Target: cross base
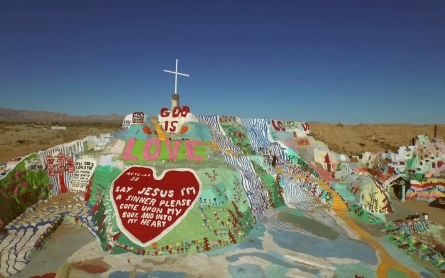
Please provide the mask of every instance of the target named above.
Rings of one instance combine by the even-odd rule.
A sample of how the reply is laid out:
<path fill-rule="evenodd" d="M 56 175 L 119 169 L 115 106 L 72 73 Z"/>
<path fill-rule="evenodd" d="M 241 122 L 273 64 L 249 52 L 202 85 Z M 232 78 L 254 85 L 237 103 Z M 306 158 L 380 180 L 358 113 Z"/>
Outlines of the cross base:
<path fill-rule="evenodd" d="M 175 107 L 180 107 L 179 98 L 179 94 L 172 94 L 171 110 L 172 112 Z"/>

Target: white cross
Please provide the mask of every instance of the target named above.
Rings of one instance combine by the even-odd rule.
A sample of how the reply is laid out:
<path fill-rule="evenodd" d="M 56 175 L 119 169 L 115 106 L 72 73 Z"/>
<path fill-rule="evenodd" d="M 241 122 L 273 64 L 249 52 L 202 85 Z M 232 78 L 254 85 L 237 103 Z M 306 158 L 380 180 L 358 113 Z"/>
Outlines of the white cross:
<path fill-rule="evenodd" d="M 175 74 L 175 94 L 177 94 L 177 79 L 178 75 L 180 75 L 188 77 L 190 76 L 187 74 L 179 73 L 178 70 L 178 59 L 176 59 L 176 71 L 174 72 L 166 70 L 163 71 L 166 72 Z"/>

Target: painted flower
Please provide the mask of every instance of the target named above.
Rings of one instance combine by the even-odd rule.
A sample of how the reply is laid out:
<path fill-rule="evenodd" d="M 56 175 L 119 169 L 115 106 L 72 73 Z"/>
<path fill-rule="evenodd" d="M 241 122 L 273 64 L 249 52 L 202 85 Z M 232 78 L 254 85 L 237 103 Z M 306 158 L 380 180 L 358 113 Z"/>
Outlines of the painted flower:
<path fill-rule="evenodd" d="M 183 126 L 182 128 L 181 126 L 180 133 L 181 134 L 185 134 L 188 130 L 188 126 Z"/>
<path fill-rule="evenodd" d="M 142 129 L 143 132 L 148 135 L 151 134 L 151 131 L 149 127 L 148 126 L 144 126 Z"/>

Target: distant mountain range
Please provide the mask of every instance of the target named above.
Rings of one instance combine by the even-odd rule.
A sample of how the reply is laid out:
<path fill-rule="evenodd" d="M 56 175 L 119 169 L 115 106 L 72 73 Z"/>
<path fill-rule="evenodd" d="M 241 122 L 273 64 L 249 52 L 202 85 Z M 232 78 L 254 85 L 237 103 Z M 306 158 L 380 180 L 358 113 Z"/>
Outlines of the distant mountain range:
<path fill-rule="evenodd" d="M 16 110 L 5 108 L 0 108 L 0 121 L 17 122 L 90 122 L 96 122 L 117 123 L 122 122 L 125 117 L 126 116 L 114 114 L 108 115 L 97 115 L 79 116 L 75 116 L 69 115 L 65 113 L 56 113 L 44 111 L 38 111 Z"/>

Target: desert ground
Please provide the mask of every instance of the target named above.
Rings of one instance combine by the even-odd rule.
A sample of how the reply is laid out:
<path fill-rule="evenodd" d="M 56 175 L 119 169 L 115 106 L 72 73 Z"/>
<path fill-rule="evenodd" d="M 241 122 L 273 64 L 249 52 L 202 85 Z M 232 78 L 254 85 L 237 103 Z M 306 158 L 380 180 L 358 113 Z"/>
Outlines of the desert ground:
<path fill-rule="evenodd" d="M 388 150 L 395 152 L 399 146 L 404 146 L 411 145 L 411 139 L 419 135 L 427 135 L 430 139 L 434 139 L 434 124 L 425 125 L 405 124 L 370 124 L 348 125 L 339 126 L 338 124 L 324 123 L 310 123 L 310 128 L 313 134 L 317 139 L 327 143 L 330 150 L 339 153 L 344 153 L 350 155 L 356 152 L 366 151 L 373 152 L 378 152 Z M 437 128 L 436 138 L 445 140 L 445 124 L 439 124 Z"/>
<path fill-rule="evenodd" d="M 0 123 L 0 163 L 4 163 L 19 156 L 46 149 L 64 143 L 71 142 L 78 139 L 81 139 L 89 135 L 96 135 L 118 131 L 122 124 L 102 123 L 80 123 L 60 124 L 60 126 L 65 126 L 66 130 L 60 129 L 52 130 L 52 124 L 40 123 L 36 124 L 8 122 L 6 123 Z"/>

